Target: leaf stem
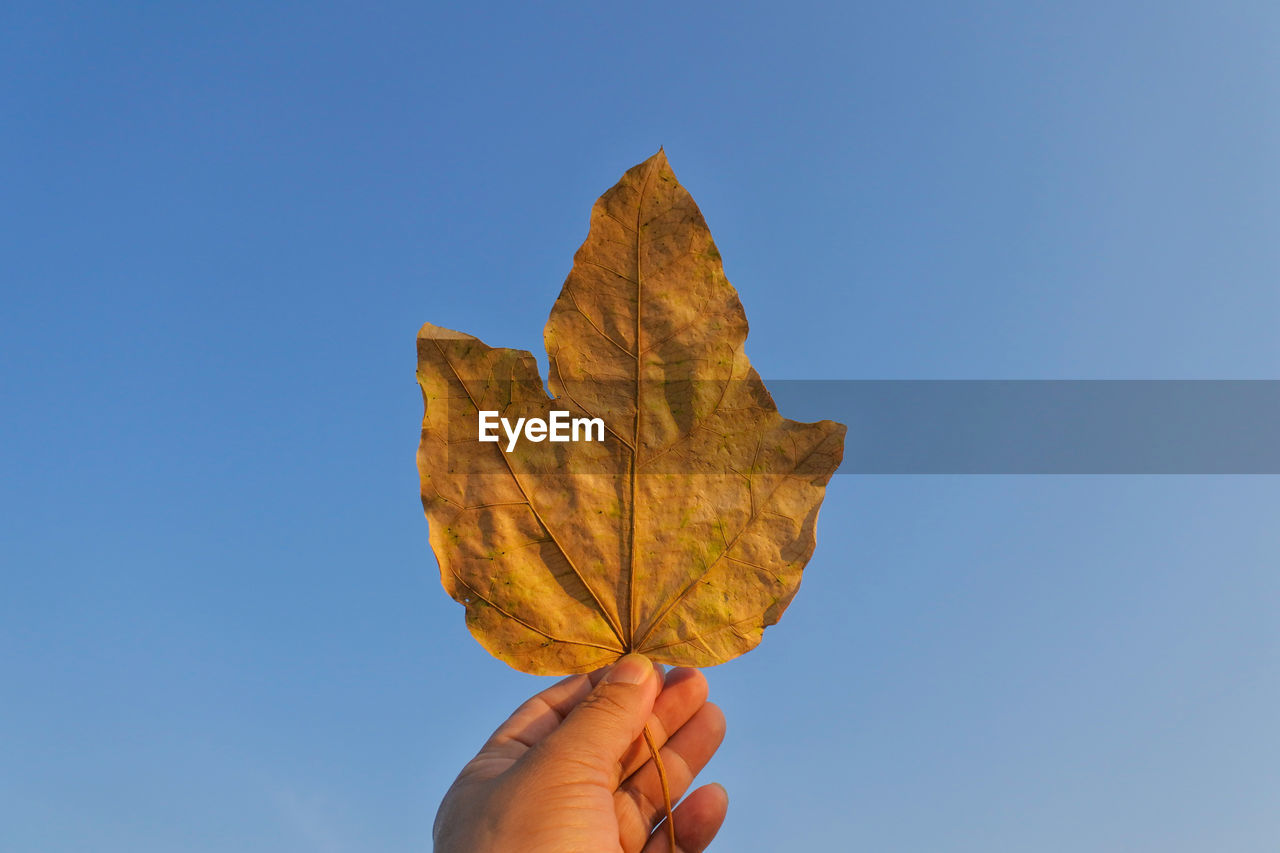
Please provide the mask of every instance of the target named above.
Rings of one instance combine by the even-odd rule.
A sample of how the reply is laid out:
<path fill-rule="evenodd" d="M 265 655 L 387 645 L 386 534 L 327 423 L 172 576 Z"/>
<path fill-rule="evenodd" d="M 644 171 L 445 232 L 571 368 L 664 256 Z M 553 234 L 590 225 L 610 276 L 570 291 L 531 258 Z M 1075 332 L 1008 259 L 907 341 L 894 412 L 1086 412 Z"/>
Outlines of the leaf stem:
<path fill-rule="evenodd" d="M 666 770 L 660 755 L 660 751 L 650 727 L 646 724 L 643 731 L 644 737 L 657 771 L 663 795 L 667 833 L 672 853 L 677 852 L 670 788 Z"/>

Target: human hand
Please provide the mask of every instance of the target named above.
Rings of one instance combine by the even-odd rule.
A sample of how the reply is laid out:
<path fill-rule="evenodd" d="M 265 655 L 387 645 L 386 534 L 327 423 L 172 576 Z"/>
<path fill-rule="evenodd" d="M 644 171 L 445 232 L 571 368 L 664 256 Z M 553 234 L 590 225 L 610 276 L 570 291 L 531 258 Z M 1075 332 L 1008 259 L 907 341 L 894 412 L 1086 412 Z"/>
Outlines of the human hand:
<path fill-rule="evenodd" d="M 671 852 L 666 827 L 653 831 L 665 815 L 660 779 L 642 733 L 646 723 L 660 749 L 674 803 L 721 744 L 726 724 L 719 707 L 706 701 L 708 687 L 704 676 L 695 669 L 675 668 L 663 678 L 660 666 L 632 653 L 605 670 L 566 678 L 524 703 L 494 734 L 461 772 L 441 803 L 433 832 L 436 853 L 699 853 L 710 843 L 726 815 L 727 792 L 716 783 L 697 788 L 674 810 L 677 850 Z"/>

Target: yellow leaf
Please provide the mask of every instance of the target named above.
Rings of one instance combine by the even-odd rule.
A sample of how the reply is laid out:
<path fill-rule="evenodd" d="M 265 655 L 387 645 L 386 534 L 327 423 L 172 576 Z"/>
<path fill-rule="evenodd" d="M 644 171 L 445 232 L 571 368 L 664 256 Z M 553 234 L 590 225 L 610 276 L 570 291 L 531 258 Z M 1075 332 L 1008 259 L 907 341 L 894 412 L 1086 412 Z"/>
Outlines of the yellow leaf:
<path fill-rule="evenodd" d="M 423 502 L 444 588 L 466 607 L 467 626 L 486 649 L 515 668 L 540 675 L 590 671 L 634 650 L 668 664 L 703 666 L 719 663 L 752 649 L 793 598 L 815 545 L 815 524 L 825 487 L 843 455 L 844 426 L 830 421 L 807 424 L 783 419 L 743 350 L 748 322 L 704 219 L 660 152 L 627 172 L 593 207 L 590 229 L 546 324 L 544 339 L 550 363 L 549 396 L 530 352 L 488 346 L 471 336 L 426 324 L 418 335 L 418 378 L 426 404 L 418 460 Z M 582 425 L 578 441 L 554 441 L 511 426 L 555 420 Z M 499 441 L 480 441 L 483 412 Z"/>

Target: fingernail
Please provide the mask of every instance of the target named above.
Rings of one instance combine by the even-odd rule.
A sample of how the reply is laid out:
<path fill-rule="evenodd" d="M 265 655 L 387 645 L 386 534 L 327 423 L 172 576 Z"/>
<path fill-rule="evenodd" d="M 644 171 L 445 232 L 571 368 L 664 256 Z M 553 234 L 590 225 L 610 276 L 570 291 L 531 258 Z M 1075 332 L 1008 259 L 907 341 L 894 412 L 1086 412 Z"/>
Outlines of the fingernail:
<path fill-rule="evenodd" d="M 633 652 L 619 659 L 603 680 L 608 683 L 618 683 L 641 684 L 654 675 L 653 664 L 644 656 Z"/>

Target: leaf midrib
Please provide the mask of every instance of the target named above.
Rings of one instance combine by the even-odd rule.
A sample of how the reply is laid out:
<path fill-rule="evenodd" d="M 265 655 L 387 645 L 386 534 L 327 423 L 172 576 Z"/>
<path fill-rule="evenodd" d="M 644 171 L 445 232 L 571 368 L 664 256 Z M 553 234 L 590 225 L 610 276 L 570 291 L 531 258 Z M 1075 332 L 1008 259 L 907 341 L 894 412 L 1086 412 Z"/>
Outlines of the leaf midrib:
<path fill-rule="evenodd" d="M 642 219 L 645 196 L 658 169 L 658 158 L 653 158 L 641 183 L 636 203 L 635 246 L 635 283 L 636 293 L 634 349 L 635 353 L 634 369 L 635 381 L 635 414 L 632 441 L 630 448 L 631 462 L 629 469 L 630 491 L 630 532 L 628 545 L 627 596 L 627 620 L 625 646 L 628 652 L 636 651 L 634 640 L 637 620 L 635 591 L 638 553 L 636 543 L 638 524 L 638 479 L 639 449 L 642 445 L 641 432 L 643 406 L 642 399 L 642 362 L 644 351 L 641 341 L 642 329 L 643 279 L 641 267 L 642 254 Z"/>

